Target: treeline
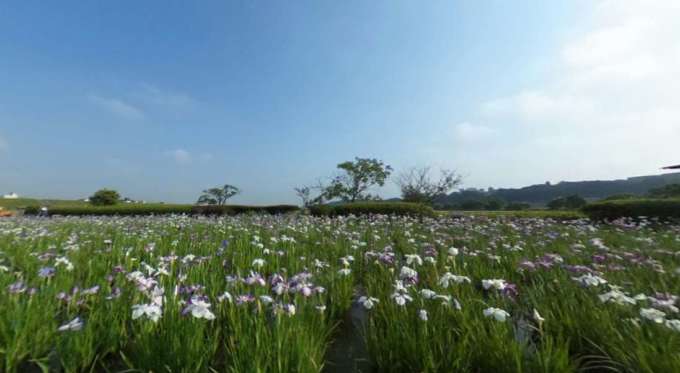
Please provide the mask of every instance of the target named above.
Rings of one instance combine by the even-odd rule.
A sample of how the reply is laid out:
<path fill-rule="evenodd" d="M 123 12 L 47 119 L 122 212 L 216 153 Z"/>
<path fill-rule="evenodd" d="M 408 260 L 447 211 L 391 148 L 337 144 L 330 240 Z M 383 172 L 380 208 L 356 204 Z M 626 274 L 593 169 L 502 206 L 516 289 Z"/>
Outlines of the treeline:
<path fill-rule="evenodd" d="M 662 175 L 635 177 L 623 180 L 564 182 L 553 184 L 549 183 L 514 189 L 490 189 L 486 190 L 470 189 L 457 191 L 437 199 L 436 204 L 439 208 L 452 209 L 492 209 L 501 204 L 503 208 L 512 209 L 521 205 L 525 207 L 544 207 L 556 199 L 571 196 L 578 196 L 589 201 L 594 201 L 612 197 L 638 197 L 653 196 L 651 192 L 673 184 L 680 184 L 680 172 Z"/>

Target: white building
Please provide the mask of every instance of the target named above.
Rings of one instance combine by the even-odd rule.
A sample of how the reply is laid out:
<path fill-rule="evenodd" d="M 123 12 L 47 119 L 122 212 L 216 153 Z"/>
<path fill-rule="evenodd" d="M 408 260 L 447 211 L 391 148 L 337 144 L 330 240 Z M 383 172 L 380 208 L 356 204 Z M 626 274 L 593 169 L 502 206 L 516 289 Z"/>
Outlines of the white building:
<path fill-rule="evenodd" d="M 11 193 L 3 195 L 3 198 L 6 199 L 18 199 L 19 197 L 19 195 L 13 192 L 11 192 Z"/>

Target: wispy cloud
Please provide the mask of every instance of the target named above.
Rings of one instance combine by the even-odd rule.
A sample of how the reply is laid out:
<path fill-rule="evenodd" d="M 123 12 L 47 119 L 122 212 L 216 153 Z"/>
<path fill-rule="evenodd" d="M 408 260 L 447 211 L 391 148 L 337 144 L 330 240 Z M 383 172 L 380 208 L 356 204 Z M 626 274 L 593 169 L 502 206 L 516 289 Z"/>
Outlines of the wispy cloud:
<path fill-rule="evenodd" d="M 123 118 L 133 120 L 139 120 L 144 118 L 145 116 L 144 112 L 139 108 L 130 103 L 118 98 L 104 97 L 97 95 L 89 95 L 88 99 L 90 102 L 107 111 Z"/>
<path fill-rule="evenodd" d="M 164 152 L 165 156 L 171 158 L 176 164 L 181 165 L 187 165 L 192 163 L 193 157 L 191 153 L 184 149 L 179 148 L 174 150 Z"/>
<path fill-rule="evenodd" d="M 148 104 L 161 106 L 167 109 L 187 109 L 195 107 L 197 101 L 190 96 L 184 93 L 161 89 L 154 85 L 147 83 L 142 83 L 140 90 L 133 93 L 132 96 L 139 100 Z"/>
<path fill-rule="evenodd" d="M 171 159 L 175 163 L 180 166 L 184 166 L 198 162 L 198 163 L 202 163 L 209 162 L 213 159 L 213 155 L 209 153 L 205 152 L 198 154 L 193 153 L 183 148 L 177 148 L 177 149 L 165 151 L 163 154 L 166 158 Z"/>

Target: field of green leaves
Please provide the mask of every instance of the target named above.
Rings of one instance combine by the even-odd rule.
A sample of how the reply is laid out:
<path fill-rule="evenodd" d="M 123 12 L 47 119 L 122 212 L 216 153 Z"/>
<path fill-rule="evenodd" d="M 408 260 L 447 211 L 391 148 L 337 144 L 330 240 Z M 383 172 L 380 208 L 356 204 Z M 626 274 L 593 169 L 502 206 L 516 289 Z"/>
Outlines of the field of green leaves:
<path fill-rule="evenodd" d="M 455 217 L 415 218 L 382 216 L 329 218 L 300 215 L 244 215 L 236 217 L 101 217 L 9 218 L 0 221 L 0 372 L 62 371 L 67 372 L 341 372 L 356 371 L 403 372 L 680 372 L 680 320 L 678 300 L 680 284 L 680 225 L 621 221 L 605 226 L 588 221 L 498 217 Z"/>

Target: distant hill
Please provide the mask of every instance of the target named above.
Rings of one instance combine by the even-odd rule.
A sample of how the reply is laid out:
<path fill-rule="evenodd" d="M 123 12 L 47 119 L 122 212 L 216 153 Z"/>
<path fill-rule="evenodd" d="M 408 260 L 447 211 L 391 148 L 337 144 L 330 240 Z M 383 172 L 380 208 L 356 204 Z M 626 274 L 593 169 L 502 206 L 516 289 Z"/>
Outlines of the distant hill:
<path fill-rule="evenodd" d="M 507 202 L 528 203 L 534 206 L 542 206 L 556 198 L 576 194 L 590 200 L 596 200 L 619 194 L 645 195 L 650 189 L 658 188 L 668 184 L 680 183 L 680 172 L 657 175 L 633 177 L 625 179 L 613 180 L 579 181 L 566 181 L 555 184 L 541 184 L 518 188 L 507 188 L 483 190 L 468 189 L 452 193 L 437 200 L 437 204 L 445 206 L 456 205 L 471 199 L 481 199 L 498 198 Z"/>

